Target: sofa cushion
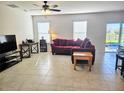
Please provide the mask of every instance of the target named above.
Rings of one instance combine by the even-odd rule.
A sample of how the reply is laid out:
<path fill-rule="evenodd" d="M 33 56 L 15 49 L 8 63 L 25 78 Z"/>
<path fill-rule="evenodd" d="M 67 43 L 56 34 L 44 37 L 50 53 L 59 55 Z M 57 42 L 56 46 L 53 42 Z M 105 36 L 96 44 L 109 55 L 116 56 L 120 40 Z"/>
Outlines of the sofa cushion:
<path fill-rule="evenodd" d="M 80 49 L 80 46 L 73 46 L 72 49 Z"/>
<path fill-rule="evenodd" d="M 74 45 L 79 46 L 82 44 L 83 40 L 79 39 L 76 40 Z"/>
<path fill-rule="evenodd" d="M 80 46 L 54 46 L 57 48 L 64 48 L 73 49 L 80 48 Z"/>
<path fill-rule="evenodd" d="M 59 39 L 59 46 L 66 46 L 66 44 L 67 40 L 63 39 Z"/>
<path fill-rule="evenodd" d="M 56 46 L 56 48 L 72 48 L 72 46 Z"/>
<path fill-rule="evenodd" d="M 66 42 L 66 46 L 73 46 L 74 45 L 74 41 L 72 40 L 67 40 Z"/>

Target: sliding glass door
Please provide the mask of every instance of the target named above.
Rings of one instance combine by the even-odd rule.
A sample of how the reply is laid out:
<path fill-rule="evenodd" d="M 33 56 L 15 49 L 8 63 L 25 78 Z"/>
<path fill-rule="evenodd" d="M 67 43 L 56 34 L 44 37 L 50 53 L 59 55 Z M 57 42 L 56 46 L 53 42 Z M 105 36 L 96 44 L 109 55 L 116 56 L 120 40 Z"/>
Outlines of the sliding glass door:
<path fill-rule="evenodd" d="M 116 52 L 117 48 L 120 46 L 124 46 L 124 23 L 108 23 L 106 26 L 107 30 L 106 28 L 106 40 L 105 44 L 106 42 L 105 48 L 105 52 Z"/>
<path fill-rule="evenodd" d="M 120 44 L 122 46 L 124 46 L 124 23 L 122 23 L 121 26 L 121 31 Z"/>

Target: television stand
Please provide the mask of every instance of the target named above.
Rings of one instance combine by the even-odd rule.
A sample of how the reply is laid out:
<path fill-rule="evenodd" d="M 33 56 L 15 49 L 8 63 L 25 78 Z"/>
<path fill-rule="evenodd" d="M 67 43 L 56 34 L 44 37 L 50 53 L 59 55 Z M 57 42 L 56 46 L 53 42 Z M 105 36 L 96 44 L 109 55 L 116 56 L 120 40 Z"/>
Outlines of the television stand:
<path fill-rule="evenodd" d="M 7 53 L 0 57 L 0 72 L 18 63 L 21 61 L 22 61 L 22 59 L 20 51 L 15 51 Z"/>

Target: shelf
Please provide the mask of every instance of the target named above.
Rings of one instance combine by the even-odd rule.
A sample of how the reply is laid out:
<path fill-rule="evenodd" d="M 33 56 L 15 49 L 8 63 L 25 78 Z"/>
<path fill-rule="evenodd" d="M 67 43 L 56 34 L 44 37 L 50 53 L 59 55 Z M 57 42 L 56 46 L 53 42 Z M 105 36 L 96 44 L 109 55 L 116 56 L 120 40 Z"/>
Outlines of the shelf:
<path fill-rule="evenodd" d="M 13 66 L 18 63 L 20 62 L 16 61 L 10 61 L 12 62 L 2 64 L 1 66 L 0 64 L 0 72 L 7 69 L 8 68 Z"/>
<path fill-rule="evenodd" d="M 17 58 L 16 59 L 21 56 L 19 56 L 19 54 L 18 56 L 14 56 L 4 57 L 9 60 L 13 59 Z"/>
<path fill-rule="evenodd" d="M 20 62 L 21 60 L 22 62 L 22 58 L 20 52 L 21 51 L 16 51 L 8 53 L 0 58 L 0 71 L 2 71 L 8 68 L 9 67 L 10 67 Z"/>

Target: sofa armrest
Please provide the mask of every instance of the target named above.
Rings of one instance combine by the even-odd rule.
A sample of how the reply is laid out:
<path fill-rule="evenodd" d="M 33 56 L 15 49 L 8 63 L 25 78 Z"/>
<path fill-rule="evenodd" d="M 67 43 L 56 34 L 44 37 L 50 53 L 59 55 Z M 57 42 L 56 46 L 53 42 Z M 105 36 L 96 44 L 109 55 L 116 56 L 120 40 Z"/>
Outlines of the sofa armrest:
<path fill-rule="evenodd" d="M 53 47 L 56 46 L 52 43 L 50 44 L 52 48 Z"/>
<path fill-rule="evenodd" d="M 51 44 L 51 51 L 54 56 L 55 48 L 55 44 L 51 43 L 50 46 Z"/>
<path fill-rule="evenodd" d="M 78 49 L 72 49 L 72 52 L 71 57 L 72 63 L 74 63 L 73 56 L 73 52 L 91 52 L 93 56 L 92 65 L 94 65 L 95 57 L 95 48 L 82 48 Z"/>

